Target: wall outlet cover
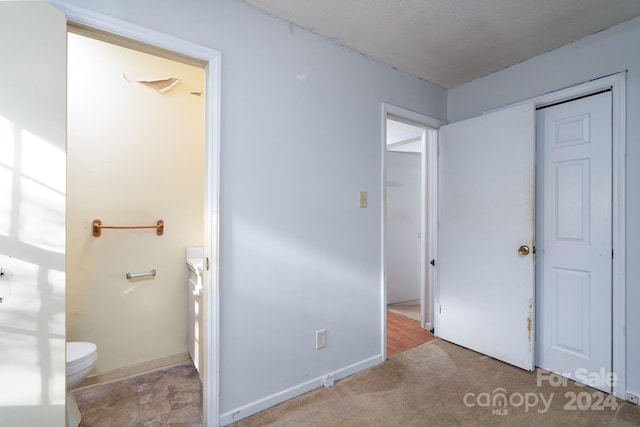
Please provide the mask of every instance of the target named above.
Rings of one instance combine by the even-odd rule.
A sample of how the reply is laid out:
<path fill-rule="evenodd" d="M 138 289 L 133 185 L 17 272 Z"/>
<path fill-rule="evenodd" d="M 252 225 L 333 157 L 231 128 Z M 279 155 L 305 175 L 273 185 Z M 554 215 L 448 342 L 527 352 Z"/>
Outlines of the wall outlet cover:
<path fill-rule="evenodd" d="M 328 388 L 334 386 L 334 378 L 332 374 L 327 374 L 324 378 L 323 380 L 323 384 L 325 388 Z"/>

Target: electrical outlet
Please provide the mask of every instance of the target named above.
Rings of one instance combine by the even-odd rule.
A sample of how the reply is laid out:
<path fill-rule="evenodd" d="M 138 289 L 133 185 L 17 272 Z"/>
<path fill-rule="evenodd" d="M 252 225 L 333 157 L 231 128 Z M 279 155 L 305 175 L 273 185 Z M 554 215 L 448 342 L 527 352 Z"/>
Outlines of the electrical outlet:
<path fill-rule="evenodd" d="M 631 393 L 627 393 L 626 396 L 628 402 L 637 405 L 639 405 L 639 396 Z"/>
<path fill-rule="evenodd" d="M 316 331 L 316 350 L 327 347 L 326 346 L 326 329 L 324 329 Z"/>
<path fill-rule="evenodd" d="M 324 387 L 328 388 L 334 386 L 334 378 L 332 374 L 327 374 L 323 379 L 323 383 Z"/>

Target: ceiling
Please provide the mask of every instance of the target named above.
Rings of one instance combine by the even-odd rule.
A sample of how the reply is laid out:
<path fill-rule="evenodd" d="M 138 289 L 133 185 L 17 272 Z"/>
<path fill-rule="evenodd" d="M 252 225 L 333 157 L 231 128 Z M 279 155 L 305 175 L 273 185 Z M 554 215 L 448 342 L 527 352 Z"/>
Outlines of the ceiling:
<path fill-rule="evenodd" d="M 303 0 L 244 0 L 274 15 L 331 39 L 380 61 L 446 88 L 454 87 L 602 30 L 640 15 L 640 0 Z"/>

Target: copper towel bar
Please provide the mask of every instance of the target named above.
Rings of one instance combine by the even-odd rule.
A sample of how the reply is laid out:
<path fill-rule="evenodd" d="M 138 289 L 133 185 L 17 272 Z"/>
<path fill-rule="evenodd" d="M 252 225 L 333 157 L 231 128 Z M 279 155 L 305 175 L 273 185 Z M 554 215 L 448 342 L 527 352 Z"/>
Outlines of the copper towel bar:
<path fill-rule="evenodd" d="M 114 229 L 134 229 L 155 228 L 157 236 L 162 236 L 164 231 L 164 220 L 158 220 L 156 225 L 146 226 L 108 226 L 102 225 L 102 221 L 96 218 L 93 222 L 92 233 L 94 237 L 101 237 L 101 228 Z"/>

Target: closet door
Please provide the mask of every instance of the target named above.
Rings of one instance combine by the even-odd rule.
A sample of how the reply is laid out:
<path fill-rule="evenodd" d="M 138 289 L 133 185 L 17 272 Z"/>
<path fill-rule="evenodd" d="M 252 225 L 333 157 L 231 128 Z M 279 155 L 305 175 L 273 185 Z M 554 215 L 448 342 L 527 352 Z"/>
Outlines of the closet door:
<path fill-rule="evenodd" d="M 608 393 L 612 393 L 612 382 L 607 379 L 612 371 L 612 108 L 612 93 L 606 92 L 538 110 L 538 142 L 543 153 L 539 167 L 544 197 L 541 209 L 540 240 L 541 256 L 539 270 L 539 294 L 538 367 L 566 376 Z"/>

